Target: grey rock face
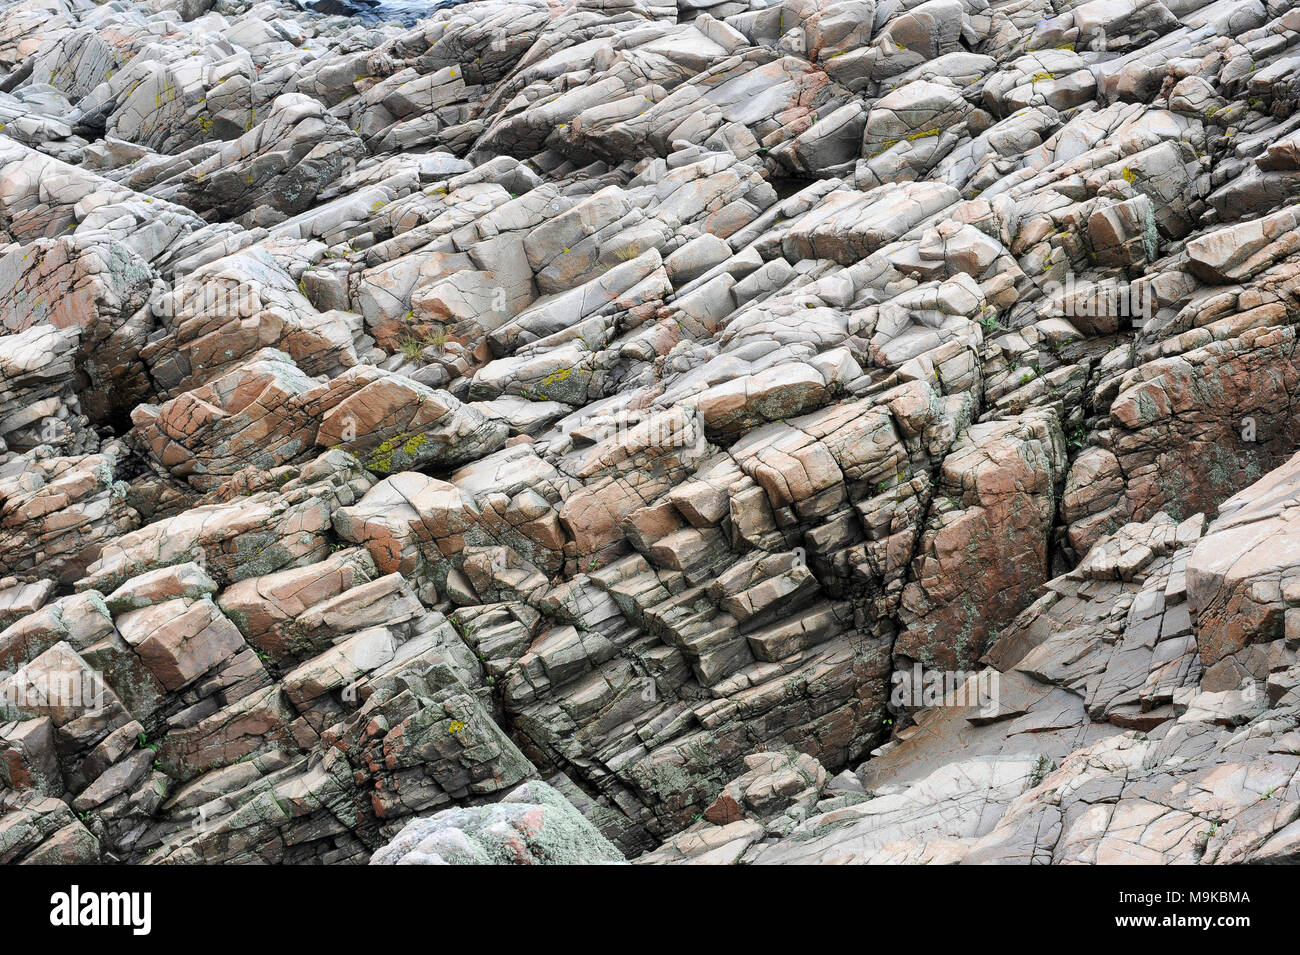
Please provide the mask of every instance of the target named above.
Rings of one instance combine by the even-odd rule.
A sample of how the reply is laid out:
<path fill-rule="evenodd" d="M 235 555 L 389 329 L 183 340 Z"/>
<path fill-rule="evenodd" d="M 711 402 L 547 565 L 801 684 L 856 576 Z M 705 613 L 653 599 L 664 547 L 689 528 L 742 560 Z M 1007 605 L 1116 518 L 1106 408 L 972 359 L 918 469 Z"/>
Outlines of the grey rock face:
<path fill-rule="evenodd" d="M 1299 447 L 1300 12 L 1281 0 L 989 4 L 979 0 L 483 1 L 343 18 L 278 0 L 54 0 L 0 9 L 0 862 L 581 862 L 1270 862 L 1296 858 L 1296 654 L 1300 631 L 1294 504 Z M 930 673 L 952 683 L 905 693 Z"/>

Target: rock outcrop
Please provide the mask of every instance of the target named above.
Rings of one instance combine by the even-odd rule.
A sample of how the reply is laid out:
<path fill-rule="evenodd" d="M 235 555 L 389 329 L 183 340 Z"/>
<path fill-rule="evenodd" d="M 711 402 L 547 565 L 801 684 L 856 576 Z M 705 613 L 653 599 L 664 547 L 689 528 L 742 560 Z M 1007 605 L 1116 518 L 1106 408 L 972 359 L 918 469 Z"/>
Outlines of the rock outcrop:
<path fill-rule="evenodd" d="M 1287 0 L 1184 0 L 1180 3 L 789 0 L 580 3 L 480 0 L 341 15 L 277 0 L 26 0 L 0 9 L 0 786 L 0 863 L 395 863 L 1294 862 L 1300 853 L 1300 663 L 1300 348 L 1299 9 Z"/>

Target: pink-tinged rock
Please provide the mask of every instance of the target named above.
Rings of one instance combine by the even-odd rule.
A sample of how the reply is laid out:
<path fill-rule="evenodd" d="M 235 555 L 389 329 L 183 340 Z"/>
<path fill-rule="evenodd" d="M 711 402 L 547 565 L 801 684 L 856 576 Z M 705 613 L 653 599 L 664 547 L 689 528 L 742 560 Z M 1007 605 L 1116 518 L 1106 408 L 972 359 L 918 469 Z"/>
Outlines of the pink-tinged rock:
<path fill-rule="evenodd" d="M 1286 610 L 1300 600 L 1300 490 L 1300 455 L 1226 501 L 1203 539 L 1196 546 L 1187 562 L 1187 598 L 1194 617 L 1197 644 L 1203 663 L 1207 666 L 1249 645 L 1283 638 Z"/>
<path fill-rule="evenodd" d="M 30 573 L 37 569 L 64 583 L 78 579 L 99 556 L 104 544 L 139 525 L 140 515 L 112 490 L 114 470 L 123 453 L 119 446 L 107 446 L 103 453 L 74 457 L 57 457 L 34 460 L 18 473 L 0 478 L 0 565 L 10 571 Z"/>
<path fill-rule="evenodd" d="M 1186 246 L 1191 270 L 1205 281 L 1224 284 L 1244 280 L 1258 273 L 1276 261 L 1292 254 L 1300 248 L 1300 207 L 1291 206 L 1252 221 L 1229 226 L 1189 240 Z"/>
<path fill-rule="evenodd" d="M 130 643 L 152 673 L 168 690 L 176 691 L 226 660 L 245 646 L 239 631 L 220 611 L 216 604 L 206 596 L 199 599 L 180 598 L 121 614 L 115 621 L 123 637 Z"/>
<path fill-rule="evenodd" d="M 325 413 L 315 440 L 322 447 L 339 446 L 355 453 L 372 472 L 385 475 L 424 466 L 445 468 L 482 457 L 502 447 L 510 431 L 502 421 L 487 418 L 477 409 L 463 404 L 450 394 L 397 375 L 369 375 L 372 379 Z"/>
<path fill-rule="evenodd" d="M 324 603 L 352 588 L 374 578 L 378 572 L 373 560 L 366 550 L 354 547 L 336 551 L 320 562 L 241 581 L 227 588 L 216 599 L 223 613 L 237 625 L 248 642 L 269 654 L 278 661 L 289 656 L 301 637 L 295 624 L 296 619 L 311 607 Z"/>
<path fill-rule="evenodd" d="M 199 555 L 202 568 L 220 585 L 290 567 L 315 562 L 328 552 L 327 534 L 333 505 L 326 496 L 313 496 L 301 491 L 288 496 L 267 492 L 216 505 L 200 506 L 114 539 L 78 584 L 83 589 L 113 590 L 132 577 L 168 565 L 193 560 Z"/>
<path fill-rule="evenodd" d="M 119 613 L 167 602 L 180 598 L 199 600 L 218 591 L 217 585 L 201 566 L 193 562 L 188 562 L 157 569 L 129 580 L 106 597 L 105 604 L 112 613 Z"/>
<path fill-rule="evenodd" d="M 908 629 L 895 642 L 894 655 L 942 669 L 967 669 L 978 660 L 991 633 L 1007 624 L 1031 601 L 1048 574 L 1048 538 L 1055 511 L 1053 487 L 1064 465 L 1064 439 L 1053 415 L 1032 412 L 1020 418 L 974 425 L 943 462 L 936 501 L 947 499 L 948 506 L 931 513 L 912 569 L 916 579 L 905 587 L 899 616 Z"/>

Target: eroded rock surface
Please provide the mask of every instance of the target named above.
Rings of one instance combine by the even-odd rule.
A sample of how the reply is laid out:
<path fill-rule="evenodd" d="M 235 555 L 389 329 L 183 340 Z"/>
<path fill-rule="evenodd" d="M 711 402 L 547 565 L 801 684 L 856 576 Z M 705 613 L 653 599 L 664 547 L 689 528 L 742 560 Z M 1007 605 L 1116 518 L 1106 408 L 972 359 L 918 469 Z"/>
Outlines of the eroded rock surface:
<path fill-rule="evenodd" d="M 1036 862 L 1294 862 L 1298 845 L 1296 652 L 1300 637 L 1300 361 L 1296 335 L 1300 210 L 1300 10 L 1288 0 L 1188 0 L 1180 3 L 795 0 L 585 3 L 473 0 L 400 17 L 327 15 L 278 0 L 20 0 L 0 17 L 0 862 Z M 895 692 L 921 672 L 961 673 L 938 697 Z"/>

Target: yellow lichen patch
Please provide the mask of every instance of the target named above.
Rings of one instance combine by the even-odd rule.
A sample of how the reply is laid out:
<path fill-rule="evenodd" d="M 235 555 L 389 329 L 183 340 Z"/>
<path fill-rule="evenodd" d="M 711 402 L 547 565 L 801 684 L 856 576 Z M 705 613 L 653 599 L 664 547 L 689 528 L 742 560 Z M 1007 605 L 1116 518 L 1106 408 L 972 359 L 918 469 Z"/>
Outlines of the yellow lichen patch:
<path fill-rule="evenodd" d="M 408 456 L 414 458 L 420 449 L 427 441 L 427 435 L 422 432 L 410 437 L 402 446 L 402 451 Z"/>
<path fill-rule="evenodd" d="M 393 468 L 393 456 L 399 450 L 409 458 L 414 458 L 420 449 L 427 441 L 427 435 L 421 431 L 410 435 L 403 432 L 382 442 L 375 450 L 366 466 L 369 470 L 385 473 L 391 472 Z"/>

